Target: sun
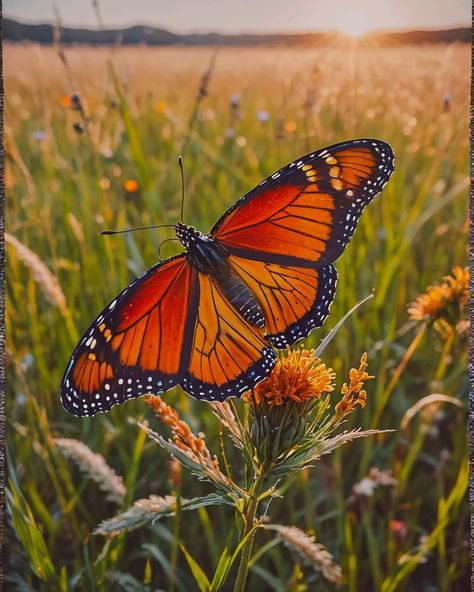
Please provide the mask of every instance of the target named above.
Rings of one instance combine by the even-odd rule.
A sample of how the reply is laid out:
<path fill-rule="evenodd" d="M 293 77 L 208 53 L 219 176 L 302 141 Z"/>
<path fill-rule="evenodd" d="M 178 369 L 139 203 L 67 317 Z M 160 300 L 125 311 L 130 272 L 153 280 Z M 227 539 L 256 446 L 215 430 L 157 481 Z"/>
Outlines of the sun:
<path fill-rule="evenodd" d="M 359 37 L 363 35 L 368 32 L 371 28 L 371 24 L 368 20 L 366 14 L 361 12 L 356 14 L 346 14 L 342 16 L 339 22 L 339 29 L 347 35 L 354 37 Z"/>

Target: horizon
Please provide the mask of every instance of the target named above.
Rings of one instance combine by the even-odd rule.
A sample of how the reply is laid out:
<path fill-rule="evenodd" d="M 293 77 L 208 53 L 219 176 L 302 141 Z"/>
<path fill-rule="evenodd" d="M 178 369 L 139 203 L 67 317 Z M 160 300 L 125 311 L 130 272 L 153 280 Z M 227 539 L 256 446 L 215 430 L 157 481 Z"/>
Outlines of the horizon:
<path fill-rule="evenodd" d="M 334 0 L 331 6 L 319 0 L 301 0 L 296 11 L 289 0 L 242 0 L 237 11 L 231 0 L 200 0 L 199 4 L 185 0 L 135 0 L 132 6 L 128 4 L 117 6 L 114 0 L 102 0 L 97 2 L 104 29 L 121 29 L 136 26 L 147 26 L 166 30 L 177 34 L 208 33 L 217 33 L 225 35 L 262 34 L 292 34 L 342 32 L 356 36 L 368 33 L 383 33 L 419 30 L 437 30 L 470 27 L 471 5 L 467 0 L 453 0 L 448 4 L 443 0 L 419 0 L 414 6 L 412 0 L 386 0 L 383 4 L 376 0 L 361 0 L 356 6 L 348 0 Z M 56 20 L 52 0 L 7 0 L 4 4 L 4 17 L 16 20 L 26 24 L 53 24 Z M 66 28 L 84 28 L 94 30 L 100 28 L 93 4 L 57 0 L 56 3 L 62 26 Z"/>
<path fill-rule="evenodd" d="M 148 27 L 161 30 L 165 30 L 171 33 L 179 35 L 194 35 L 217 34 L 226 36 L 255 35 L 303 35 L 319 33 L 322 34 L 349 33 L 340 28 L 328 29 L 320 29 L 282 30 L 278 29 L 272 30 L 247 30 L 231 31 L 212 29 L 202 29 L 179 30 L 165 26 L 159 23 L 148 23 L 138 20 L 120 26 L 104 25 L 103 30 L 123 30 L 135 27 Z M 421 31 L 431 31 L 435 32 L 439 31 L 471 28 L 471 24 L 466 22 L 460 22 L 444 26 L 419 26 L 400 28 L 373 28 L 362 31 L 359 35 L 402 33 L 407 33 Z M 54 20 L 31 20 L 9 15 L 3 15 L 3 19 L 13 20 L 25 25 L 37 26 L 44 25 L 54 26 Z M 94 31 L 100 30 L 97 24 L 86 25 L 61 23 L 62 28 L 73 29 L 80 29 Z"/>

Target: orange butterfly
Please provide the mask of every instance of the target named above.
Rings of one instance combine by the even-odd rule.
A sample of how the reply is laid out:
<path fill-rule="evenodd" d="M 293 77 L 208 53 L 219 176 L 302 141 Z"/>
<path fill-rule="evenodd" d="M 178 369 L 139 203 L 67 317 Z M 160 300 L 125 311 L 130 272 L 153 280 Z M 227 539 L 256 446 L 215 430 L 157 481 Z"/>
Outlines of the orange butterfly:
<path fill-rule="evenodd" d="M 353 234 L 364 207 L 382 190 L 393 172 L 394 156 L 390 145 L 378 140 L 360 139 L 337 144 L 297 159 L 269 177 L 235 203 L 220 219 L 208 235 L 180 222 L 175 227 L 177 236 L 185 249 L 184 253 L 157 264 L 138 277 L 113 300 L 90 326 L 71 357 L 62 381 L 61 400 L 66 410 L 77 416 L 89 416 L 140 395 L 165 391 L 178 384 L 192 396 L 209 401 L 222 401 L 231 396 L 238 396 L 252 388 L 272 370 L 276 357 L 273 347 L 283 348 L 306 336 L 325 321 L 335 295 L 337 272 L 332 264 L 342 253 Z"/>

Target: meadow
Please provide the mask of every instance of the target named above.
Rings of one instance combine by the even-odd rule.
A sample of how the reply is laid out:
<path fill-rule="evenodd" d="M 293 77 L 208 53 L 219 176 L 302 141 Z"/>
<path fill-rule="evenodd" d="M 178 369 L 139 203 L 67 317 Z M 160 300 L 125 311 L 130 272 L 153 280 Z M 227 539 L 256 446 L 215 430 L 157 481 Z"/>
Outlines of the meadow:
<path fill-rule="evenodd" d="M 156 261 L 159 241 L 172 235 L 170 228 L 110 237 L 99 236 L 101 230 L 177 222 L 181 188 L 177 157 L 182 153 L 186 175 L 185 221 L 205 232 L 238 197 L 300 154 L 349 138 L 374 137 L 391 143 L 396 156 L 395 171 L 384 191 L 364 213 L 352 241 L 336 265 L 340 276 L 336 297 L 326 324 L 305 341 L 315 348 L 350 308 L 370 294 L 374 296 L 351 315 L 324 352 L 323 360 L 343 379 L 365 351 L 373 381 L 367 384 L 367 405 L 350 416 L 347 427 L 392 429 L 390 433 L 347 444 L 293 479 L 280 498 L 272 501 L 272 521 L 298 527 L 316 536 L 341 566 L 345 590 L 454 592 L 468 589 L 467 414 L 467 335 L 457 318 L 444 324 L 409 319 L 408 305 L 457 266 L 467 266 L 469 47 L 462 45 L 367 47 L 350 42 L 329 48 L 186 48 L 67 48 L 62 60 L 56 48 L 27 45 L 4 46 L 7 225 L 7 375 L 9 511 L 6 522 L 7 575 L 12 590 L 172 590 L 179 592 L 197 589 L 179 542 L 211 578 L 235 515 L 226 506 L 202 508 L 180 520 L 171 517 L 112 538 L 92 533 L 99 523 L 129 508 L 136 499 L 179 493 L 188 498 L 209 493 L 209 486 L 183 471 L 129 419 L 147 420 L 154 430 L 167 432 L 140 399 L 95 417 L 81 420 L 68 415 L 59 404 L 61 374 L 78 339 L 95 316 L 130 280 Z M 305 591 L 337 589 L 297 555 L 261 532 L 256 537 L 247 590 Z M 209 448 L 220 450 L 219 424 L 207 405 L 176 389 L 164 396 L 196 434 L 203 431 Z M 123 478 L 123 490 L 117 495 L 117 480 L 100 485 L 62 453 L 57 438 L 82 441 Z M 227 463 L 238 466 L 239 449 L 226 444 Z M 163 257 L 179 252 L 175 242 L 162 246 Z"/>

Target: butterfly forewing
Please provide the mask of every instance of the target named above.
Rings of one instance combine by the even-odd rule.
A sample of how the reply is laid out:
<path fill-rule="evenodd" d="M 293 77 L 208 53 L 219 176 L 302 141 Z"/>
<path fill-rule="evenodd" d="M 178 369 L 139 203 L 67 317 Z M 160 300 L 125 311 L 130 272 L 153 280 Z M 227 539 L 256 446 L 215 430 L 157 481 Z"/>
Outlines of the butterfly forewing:
<path fill-rule="evenodd" d="M 322 267 L 335 261 L 342 253 L 353 234 L 363 209 L 383 188 L 393 171 L 393 151 L 389 145 L 377 140 L 364 139 L 341 143 L 307 155 L 281 169 L 243 197 L 225 214 L 213 228 L 212 233 L 231 253 L 252 259 L 304 267 Z"/>
<path fill-rule="evenodd" d="M 264 315 L 269 340 L 278 348 L 285 347 L 306 336 L 315 328 L 321 326 L 326 318 L 335 295 L 337 272 L 332 264 L 342 253 L 353 234 L 363 210 L 384 187 L 393 171 L 394 163 L 393 151 L 389 145 L 378 140 L 363 139 L 337 144 L 309 154 L 291 163 L 266 179 L 232 206 L 213 228 L 212 233 L 230 252 L 229 260 L 234 270 L 249 287 L 259 303 Z"/>
<path fill-rule="evenodd" d="M 72 356 L 62 381 L 61 400 L 66 410 L 76 415 L 90 415 L 110 409 L 113 405 L 147 393 L 162 392 L 177 384 L 187 369 L 192 345 L 193 331 L 196 316 L 198 292 L 197 273 L 184 256 L 180 256 L 158 264 L 133 282 L 99 315 L 86 332 Z"/>

